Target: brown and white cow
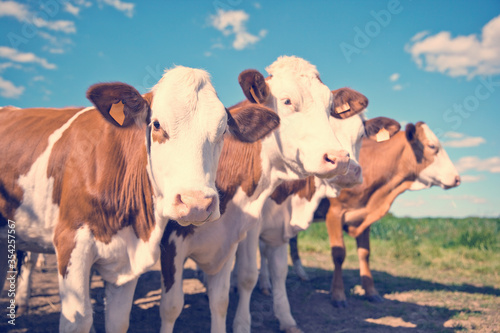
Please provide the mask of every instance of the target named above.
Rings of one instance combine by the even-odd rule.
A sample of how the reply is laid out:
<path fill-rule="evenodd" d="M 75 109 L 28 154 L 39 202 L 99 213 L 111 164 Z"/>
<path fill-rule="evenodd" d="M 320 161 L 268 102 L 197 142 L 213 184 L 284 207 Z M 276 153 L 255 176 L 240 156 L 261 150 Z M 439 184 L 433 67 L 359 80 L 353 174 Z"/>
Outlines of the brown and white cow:
<path fill-rule="evenodd" d="M 329 89 L 321 81 L 316 67 L 303 59 L 295 57 L 281 57 L 266 69 L 270 75 L 266 80 L 257 70 L 248 70 L 241 73 L 239 82 L 248 100 L 236 106 L 262 104 L 275 110 L 280 117 L 280 127 L 269 136 L 253 144 L 240 143 L 230 139 L 225 141 L 218 168 L 216 182 L 221 194 L 221 210 L 225 212 L 219 220 L 210 225 L 182 228 L 169 223 L 164 235 L 161 258 L 163 280 L 160 310 L 162 321 L 161 332 L 172 332 L 176 320 L 183 308 L 182 275 L 184 260 L 191 257 L 206 274 L 211 316 L 211 332 L 226 332 L 226 315 L 229 297 L 230 274 L 238 242 L 245 238 L 259 236 L 256 227 L 265 201 L 282 181 L 307 177 L 313 174 L 323 178 L 347 173 L 349 161 L 347 153 L 341 150 L 327 119 L 333 106 L 333 97 Z M 258 278 L 257 269 L 239 271 L 240 305 L 233 324 L 233 332 L 250 332 L 249 296 Z M 248 254 L 256 266 L 256 249 Z"/>
<path fill-rule="evenodd" d="M 287 250 L 289 240 L 296 237 L 299 231 L 307 229 L 313 220 L 315 211 L 323 198 L 327 197 L 336 197 L 343 188 L 348 188 L 362 183 L 361 167 L 356 162 L 353 168 L 345 175 L 326 180 L 315 177 L 308 177 L 307 179 L 282 183 L 267 201 L 263 209 L 260 227 L 260 242 L 261 266 L 259 274 L 259 283 L 261 291 L 265 294 L 273 296 L 274 313 L 280 323 L 280 329 L 297 326 L 291 312 L 286 289 L 286 278 L 288 269 Z M 362 114 L 353 117 L 341 120 L 332 117 L 329 122 L 343 146 L 349 153 L 352 160 L 357 161 L 363 137 L 373 137 L 376 133 L 374 124 L 379 124 L 386 119 L 382 117 L 366 120 Z M 365 99 L 367 104 L 367 98 L 354 91 L 356 100 Z M 301 270 L 305 274 L 302 266 L 295 266 L 295 270 Z M 392 119 L 390 124 L 386 122 L 387 126 L 392 126 Z"/>
<path fill-rule="evenodd" d="M 242 242 L 246 249 L 257 251 L 260 239 L 261 251 L 261 268 L 259 276 L 261 287 L 264 280 L 268 283 L 267 287 L 270 291 L 269 271 L 264 272 L 268 265 L 271 273 L 273 296 L 274 313 L 279 321 L 281 330 L 290 331 L 298 331 L 296 322 L 291 313 L 285 285 L 288 267 L 286 251 L 289 239 L 309 226 L 304 221 L 311 221 L 314 212 L 320 200 L 328 194 L 337 193 L 338 186 L 350 186 L 361 183 L 361 169 L 357 162 L 362 137 L 365 133 L 364 125 L 365 117 L 361 112 L 368 106 L 368 99 L 363 95 L 349 88 L 343 88 L 332 91 L 335 108 L 332 108 L 329 119 L 329 124 L 335 136 L 341 145 L 350 155 L 350 162 L 348 172 L 330 179 L 322 179 L 312 176 L 305 179 L 284 182 L 280 184 L 266 201 L 263 208 L 261 217 L 256 227 L 259 238 L 252 244 L 244 244 L 249 242 L 249 237 Z M 238 267 L 242 265 L 248 265 L 247 261 L 239 261 L 245 257 L 238 249 L 239 254 L 233 274 L 231 283 L 236 283 L 239 275 L 234 272 L 242 270 L 257 269 L 252 262 L 250 267 Z M 291 207 L 298 204 L 302 205 L 302 209 L 297 208 L 292 211 Z M 263 275 L 267 272 L 267 276 Z"/>
<path fill-rule="evenodd" d="M 393 134 L 393 130 L 385 128 L 380 124 L 371 124 L 381 131 L 377 135 L 379 140 L 364 139 L 361 149 L 359 161 L 363 172 L 363 183 L 352 188 L 342 190 L 337 198 L 329 198 L 330 206 L 326 215 L 326 224 L 329 236 L 334 267 L 334 272 L 331 288 L 331 296 L 334 306 L 346 307 L 346 299 L 342 275 L 342 265 L 346 255 L 343 237 L 343 229 L 347 231 L 350 236 L 356 238 L 360 265 L 360 274 L 363 288 L 368 299 L 375 302 L 382 300 L 374 286 L 372 275 L 369 268 L 369 257 L 370 253 L 369 238 L 370 225 L 382 218 L 389 210 L 396 197 L 407 190 L 418 190 L 436 186 L 448 189 L 458 186 L 460 182 L 459 174 L 436 136 L 425 123 L 419 122 L 415 124 L 407 124 L 405 131 L 399 131 Z M 295 240 L 291 247 L 293 261 L 299 259 Z"/>
<path fill-rule="evenodd" d="M 14 251 L 8 231 L 15 230 L 15 249 L 34 252 L 57 253 L 61 302 L 60 332 L 88 332 L 92 324 L 92 308 L 89 296 L 89 276 L 92 265 L 106 282 L 106 330 L 110 332 L 126 332 L 134 291 L 138 277 L 158 260 L 160 253 L 160 241 L 171 218 L 184 225 L 199 225 L 217 220 L 220 216 L 218 195 L 215 185 L 215 176 L 224 136 L 233 140 L 254 141 L 260 139 L 278 126 L 279 118 L 273 111 L 261 106 L 243 106 L 229 114 L 220 101 L 205 71 L 180 66 L 166 72 L 151 92 L 142 96 L 132 87 L 123 83 L 99 83 L 89 88 L 87 96 L 96 107 L 56 109 L 0 109 L 0 170 L 0 247 L 3 259 Z M 0 266 L 2 287 L 5 279 L 7 260 L 2 260 Z M 225 134 L 227 129 L 235 136 Z"/>

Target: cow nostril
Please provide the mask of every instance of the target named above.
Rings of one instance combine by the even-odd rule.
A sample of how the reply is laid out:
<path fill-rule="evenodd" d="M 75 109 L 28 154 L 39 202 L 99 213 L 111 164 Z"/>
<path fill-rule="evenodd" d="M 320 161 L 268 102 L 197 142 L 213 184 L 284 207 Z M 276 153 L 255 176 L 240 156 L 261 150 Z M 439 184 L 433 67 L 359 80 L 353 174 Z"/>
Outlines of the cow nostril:
<path fill-rule="evenodd" d="M 455 182 L 456 186 L 460 185 L 461 181 L 461 180 L 460 176 L 456 176 L 455 178 Z"/>
<path fill-rule="evenodd" d="M 177 194 L 175 198 L 175 205 L 185 204 L 184 203 L 182 199 L 181 194 Z"/>
<path fill-rule="evenodd" d="M 323 159 L 324 157 L 324 161 L 326 161 L 328 163 L 335 164 L 337 159 L 336 157 L 328 155 L 329 154 L 324 154 Z"/>

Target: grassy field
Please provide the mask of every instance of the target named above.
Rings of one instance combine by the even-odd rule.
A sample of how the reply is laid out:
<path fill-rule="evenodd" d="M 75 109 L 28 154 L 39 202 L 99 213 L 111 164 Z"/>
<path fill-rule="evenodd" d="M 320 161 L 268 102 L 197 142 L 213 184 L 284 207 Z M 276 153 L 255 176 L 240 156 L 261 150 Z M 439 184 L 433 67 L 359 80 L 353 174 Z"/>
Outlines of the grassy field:
<path fill-rule="evenodd" d="M 428 306 L 438 306 L 454 313 L 450 318 L 443 318 L 443 322 L 459 331 L 500 332 L 500 218 L 467 218 L 461 219 L 439 218 L 398 218 L 389 214 L 373 225 L 371 231 L 371 251 L 370 264 L 374 277 L 376 287 L 386 299 L 402 301 Z M 299 247 L 306 266 L 317 266 L 332 270 L 328 237 L 324 223 L 314 223 L 308 230 L 299 235 Z M 346 283 L 346 292 L 352 296 L 359 293 L 358 263 L 355 240 L 345 234 L 347 257 L 344 265 L 346 280 L 351 273 L 352 281 Z"/>

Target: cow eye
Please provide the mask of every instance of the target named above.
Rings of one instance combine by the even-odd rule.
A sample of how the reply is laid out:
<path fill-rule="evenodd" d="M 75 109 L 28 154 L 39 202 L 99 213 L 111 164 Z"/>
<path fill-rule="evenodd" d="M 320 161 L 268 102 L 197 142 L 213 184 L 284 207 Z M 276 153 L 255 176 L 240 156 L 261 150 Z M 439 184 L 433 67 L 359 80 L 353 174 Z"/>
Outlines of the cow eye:
<path fill-rule="evenodd" d="M 153 123 L 154 128 L 157 130 L 161 129 L 160 128 L 160 124 L 158 120 L 155 120 Z"/>
<path fill-rule="evenodd" d="M 436 146 L 432 144 L 429 144 L 428 147 L 433 150 L 437 147 Z"/>
<path fill-rule="evenodd" d="M 285 99 L 284 102 L 285 105 L 291 105 L 292 104 L 290 99 Z"/>

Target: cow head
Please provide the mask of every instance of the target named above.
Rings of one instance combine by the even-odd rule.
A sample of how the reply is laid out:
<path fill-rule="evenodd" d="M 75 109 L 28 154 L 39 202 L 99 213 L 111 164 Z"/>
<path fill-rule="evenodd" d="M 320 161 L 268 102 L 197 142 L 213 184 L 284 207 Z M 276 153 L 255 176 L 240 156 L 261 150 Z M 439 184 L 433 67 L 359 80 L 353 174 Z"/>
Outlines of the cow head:
<path fill-rule="evenodd" d="M 341 137 L 337 136 L 350 155 L 351 159 L 348 172 L 344 175 L 335 177 L 328 181 L 329 189 L 327 195 L 334 198 L 342 188 L 350 188 L 363 182 L 362 170 L 358 162 L 361 146 L 363 140 L 371 140 L 379 142 L 388 140 L 400 130 L 400 124 L 395 120 L 385 117 L 378 117 L 366 120 L 362 114 L 340 120 L 333 116 L 330 120 L 335 133 L 342 133 Z M 366 101 L 363 105 L 367 105 L 367 100 L 364 96 L 359 93 L 354 91 L 356 93 L 362 96 Z"/>
<path fill-rule="evenodd" d="M 155 215 L 164 220 L 173 219 L 184 225 L 193 224 L 198 225 L 208 221 L 214 221 L 220 217 L 218 194 L 215 185 L 215 179 L 219 157 L 222 149 L 224 133 L 227 131 L 241 141 L 250 142 L 261 139 L 279 126 L 279 117 L 271 110 L 263 106 L 253 105 L 235 110 L 231 115 L 218 98 L 206 71 L 182 67 L 177 67 L 167 71 L 150 92 L 142 96 L 132 87 L 123 83 L 96 84 L 88 89 L 87 96 L 107 120 L 115 126 L 124 127 L 134 126 L 145 133 L 145 149 L 147 153 L 147 168 L 155 196 Z"/>
<path fill-rule="evenodd" d="M 330 178 L 337 175 L 346 173 L 349 162 L 349 157 L 347 152 L 341 148 L 340 143 L 336 139 L 328 123 L 328 119 L 333 102 L 333 97 L 327 86 L 322 83 L 315 67 L 305 60 L 295 57 L 281 57 L 266 69 L 270 75 L 266 80 L 260 72 L 253 70 L 247 70 L 242 72 L 239 77 L 240 84 L 245 95 L 250 102 L 261 104 L 273 109 L 280 116 L 281 126 L 273 135 L 276 143 L 271 154 L 279 155 L 283 162 L 283 169 L 290 178 L 305 177 L 312 174 L 322 178 Z"/>
<path fill-rule="evenodd" d="M 329 122 L 335 136 L 343 148 L 349 153 L 350 161 L 348 170 L 345 175 L 340 175 L 328 180 L 328 184 L 336 189 L 341 188 L 350 187 L 362 183 L 362 175 L 361 168 L 358 162 L 360 149 L 362 140 L 365 134 L 365 125 L 364 127 L 365 117 L 361 112 L 365 110 L 368 105 L 368 99 L 362 94 L 350 88 L 343 88 L 332 91 L 333 99 L 333 105 L 330 114 Z M 327 194 L 334 196 L 334 193 Z"/>
<path fill-rule="evenodd" d="M 447 189 L 458 186 L 460 182 L 459 174 L 436 136 L 424 122 L 419 122 L 414 125 L 410 123 L 406 127 L 406 138 L 412 148 L 417 164 L 417 172 L 416 179 L 409 190 L 418 190 L 434 186 L 438 186 Z"/>

